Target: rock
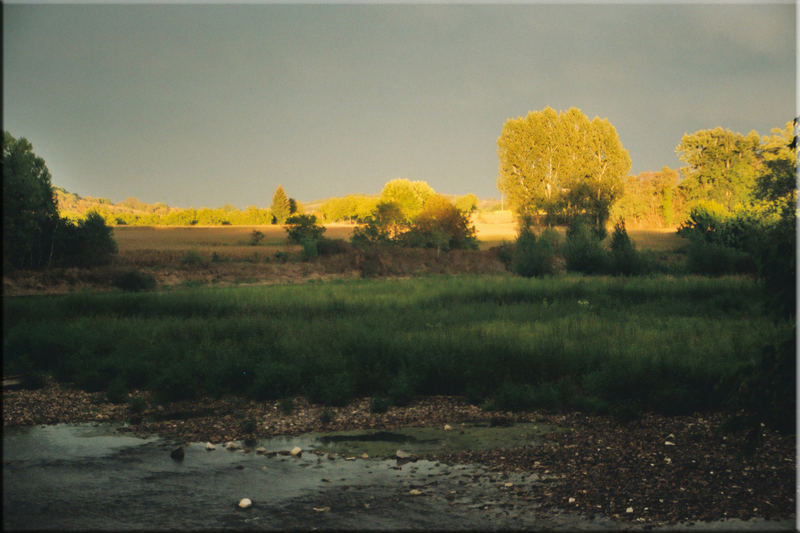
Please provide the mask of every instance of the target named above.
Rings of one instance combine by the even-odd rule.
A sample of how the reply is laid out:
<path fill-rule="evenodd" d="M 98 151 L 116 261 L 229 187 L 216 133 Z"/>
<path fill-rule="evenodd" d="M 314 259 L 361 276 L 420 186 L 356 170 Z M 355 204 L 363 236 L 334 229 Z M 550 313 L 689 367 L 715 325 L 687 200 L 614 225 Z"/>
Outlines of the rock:
<path fill-rule="evenodd" d="M 242 509 L 246 509 L 251 507 L 252 505 L 252 501 L 248 498 L 242 498 L 238 503 L 238 507 Z"/>
<path fill-rule="evenodd" d="M 635 511 L 634 510 L 633 507 L 629 507 L 626 509 L 626 513 L 631 514 Z"/>
<path fill-rule="evenodd" d="M 174 460 L 178 461 L 182 461 L 184 457 L 184 451 L 182 446 L 178 446 L 178 447 L 172 450 L 170 454 L 170 457 Z"/>
<path fill-rule="evenodd" d="M 297 457 L 299 457 L 302 455 L 302 451 L 301 448 L 296 446 L 290 451 L 290 455 Z"/>
<path fill-rule="evenodd" d="M 396 457 L 400 459 L 406 459 L 411 457 L 411 454 L 402 450 L 397 449 L 396 453 Z"/>
<path fill-rule="evenodd" d="M 355 459 L 354 455 L 349 457 L 345 457 L 344 461 L 354 461 Z"/>
<path fill-rule="evenodd" d="M 212 451 L 216 449 L 215 445 L 210 442 L 207 442 L 205 445 L 205 449 L 208 451 Z"/>
<path fill-rule="evenodd" d="M 453 428 L 449 424 L 445 424 L 443 428 L 445 432 L 446 431 L 451 431 Z"/>
<path fill-rule="evenodd" d="M 230 441 L 226 443 L 224 447 L 227 449 L 232 451 L 235 450 L 239 449 L 239 447 L 235 442 L 231 441 Z"/>
<path fill-rule="evenodd" d="M 504 485 L 505 488 L 509 488 L 513 487 L 513 483 L 511 482 L 508 482 L 504 483 Z"/>
<path fill-rule="evenodd" d="M 368 459 L 369 457 L 369 455 L 365 452 L 366 453 L 362 453 L 360 457 L 362 459 Z"/>
<path fill-rule="evenodd" d="M 416 489 L 412 489 L 409 491 L 409 495 L 415 496 L 418 495 L 422 494 L 420 490 Z"/>
<path fill-rule="evenodd" d="M 326 507 L 313 507 L 312 509 L 316 512 L 326 512 L 330 511 L 331 508 L 328 506 L 324 506 Z"/>
<path fill-rule="evenodd" d="M 263 455 L 267 454 L 267 450 L 263 447 L 259 447 L 254 451 L 259 455 Z"/>
<path fill-rule="evenodd" d="M 569 505 L 570 504 L 575 503 L 576 499 L 574 497 L 570 497 L 568 500 Z"/>

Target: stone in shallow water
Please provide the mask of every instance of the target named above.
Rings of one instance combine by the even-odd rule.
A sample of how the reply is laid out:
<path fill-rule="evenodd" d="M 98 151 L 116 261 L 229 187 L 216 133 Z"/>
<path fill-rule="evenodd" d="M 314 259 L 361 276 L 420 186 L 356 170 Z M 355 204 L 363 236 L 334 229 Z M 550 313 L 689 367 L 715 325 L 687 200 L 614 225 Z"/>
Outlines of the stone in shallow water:
<path fill-rule="evenodd" d="M 215 445 L 210 442 L 207 442 L 205 445 L 205 449 L 209 451 L 215 450 L 216 449 Z"/>
<path fill-rule="evenodd" d="M 172 450 L 170 454 L 170 457 L 174 460 L 179 461 L 183 460 L 184 456 L 184 451 L 182 447 L 178 445 L 178 447 Z"/>
<path fill-rule="evenodd" d="M 263 455 L 267 454 L 267 450 L 263 447 L 259 447 L 255 449 L 256 454 Z"/>
<path fill-rule="evenodd" d="M 302 451 L 300 447 L 294 447 L 290 452 L 291 455 L 294 456 L 298 457 L 302 455 Z"/>
<path fill-rule="evenodd" d="M 242 498 L 238 503 L 238 507 L 242 509 L 246 509 L 252 506 L 252 501 L 248 498 Z"/>
<path fill-rule="evenodd" d="M 225 448 L 229 450 L 235 450 L 239 449 L 239 447 L 235 442 L 231 441 L 229 441 L 229 442 L 225 444 Z"/>

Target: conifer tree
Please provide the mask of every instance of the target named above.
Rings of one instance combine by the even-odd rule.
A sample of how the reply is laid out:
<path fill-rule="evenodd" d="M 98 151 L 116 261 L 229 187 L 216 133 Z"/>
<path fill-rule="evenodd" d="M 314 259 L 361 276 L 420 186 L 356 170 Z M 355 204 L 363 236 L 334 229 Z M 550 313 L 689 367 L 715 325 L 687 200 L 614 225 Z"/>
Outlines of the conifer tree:
<path fill-rule="evenodd" d="M 271 210 L 273 217 L 273 222 L 277 224 L 283 224 L 290 214 L 290 201 L 281 184 L 279 185 L 274 193 L 271 206 Z"/>

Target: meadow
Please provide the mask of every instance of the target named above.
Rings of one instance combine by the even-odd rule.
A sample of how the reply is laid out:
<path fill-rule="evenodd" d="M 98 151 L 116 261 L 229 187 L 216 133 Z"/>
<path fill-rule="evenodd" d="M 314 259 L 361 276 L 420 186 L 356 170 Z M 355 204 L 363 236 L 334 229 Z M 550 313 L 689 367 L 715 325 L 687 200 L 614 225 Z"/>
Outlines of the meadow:
<path fill-rule="evenodd" d="M 107 390 L 110 397 L 124 397 L 127 390 L 147 388 L 162 402 L 232 394 L 260 400 L 305 396 L 313 402 L 340 406 L 355 397 L 371 396 L 401 406 L 417 395 L 443 394 L 462 395 L 475 404 L 502 409 L 569 409 L 621 415 L 644 410 L 673 414 L 720 408 L 736 390 L 735 374 L 758 359 L 764 348 L 791 334 L 791 323 L 771 320 L 760 305 L 760 288 L 752 279 L 655 276 L 636 278 L 567 275 L 542 279 L 468 275 L 420 277 L 396 280 L 354 280 L 274 286 L 222 288 L 188 288 L 139 293 L 105 292 L 3 298 L 4 374 L 21 374 L 31 380 L 44 373 L 91 391 Z"/>

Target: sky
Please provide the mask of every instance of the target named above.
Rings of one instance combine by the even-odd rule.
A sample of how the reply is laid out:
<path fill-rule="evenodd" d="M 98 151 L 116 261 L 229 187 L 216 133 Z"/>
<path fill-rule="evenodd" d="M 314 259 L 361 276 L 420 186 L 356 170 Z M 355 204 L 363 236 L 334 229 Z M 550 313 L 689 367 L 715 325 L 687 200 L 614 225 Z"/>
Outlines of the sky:
<path fill-rule="evenodd" d="M 278 184 L 301 203 L 354 193 L 377 194 L 390 179 L 424 180 L 440 193 L 499 198 L 497 141 L 505 121 L 549 106 L 560 111 L 573 107 L 611 121 L 632 160 L 631 174 L 681 165 L 674 150 L 684 133 L 721 126 L 745 134 L 754 129 L 763 136 L 796 116 L 796 5 L 792 2 L 780 4 L 582 4 L 442 5 L 420 4 L 279 5 L 5 4 L 3 9 L 3 130 L 28 139 L 50 168 L 54 184 L 84 196 L 105 197 L 117 202 L 129 197 L 183 207 L 268 206 Z"/>

